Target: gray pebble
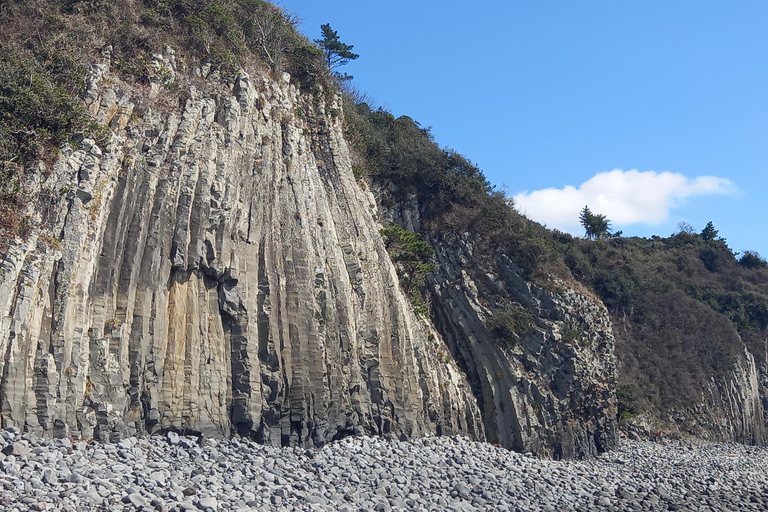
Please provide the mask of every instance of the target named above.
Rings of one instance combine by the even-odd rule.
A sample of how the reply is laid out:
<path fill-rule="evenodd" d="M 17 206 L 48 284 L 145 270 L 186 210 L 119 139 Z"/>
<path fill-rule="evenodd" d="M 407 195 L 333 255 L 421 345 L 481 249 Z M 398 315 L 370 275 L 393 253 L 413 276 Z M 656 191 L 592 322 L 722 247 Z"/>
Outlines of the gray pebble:
<path fill-rule="evenodd" d="M 683 511 L 768 510 L 768 449 L 738 445 L 683 442 L 659 444 L 625 440 L 611 453 L 588 461 L 554 461 L 525 456 L 493 446 L 457 437 L 429 437 L 407 442 L 365 437 L 347 438 L 314 450 L 260 446 L 246 440 L 218 441 L 206 438 L 183 437 L 174 433 L 148 438 L 116 438 L 115 444 L 70 443 L 66 440 L 44 441 L 6 431 L 0 432 L 6 453 L 0 453 L 0 509 L 74 511 L 214 511 L 407 510 L 572 511 L 677 510 Z"/>

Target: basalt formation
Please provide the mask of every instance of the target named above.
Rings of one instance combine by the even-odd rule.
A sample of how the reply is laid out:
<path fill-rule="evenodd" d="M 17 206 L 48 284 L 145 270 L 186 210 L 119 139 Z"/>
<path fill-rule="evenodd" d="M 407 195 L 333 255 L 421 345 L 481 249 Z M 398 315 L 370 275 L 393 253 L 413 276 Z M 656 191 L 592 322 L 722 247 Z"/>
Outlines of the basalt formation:
<path fill-rule="evenodd" d="M 615 446 L 619 419 L 644 436 L 662 426 L 708 438 L 762 444 L 766 443 L 766 356 L 758 347 L 768 328 L 767 275 L 764 268 L 742 269 L 724 243 L 672 237 L 679 256 L 639 261 L 629 254 L 671 254 L 666 242 L 623 239 L 589 242 L 544 229 L 517 213 L 464 158 L 440 149 L 415 121 L 350 103 L 313 49 L 269 3 L 246 2 L 221 5 L 254 11 L 241 28 L 260 26 L 262 62 L 227 60 L 224 45 L 238 37 L 216 33 L 218 11 L 186 12 L 201 7 L 176 1 L 119 4 L 115 13 L 133 18 L 140 30 L 110 35 L 108 23 L 90 41 L 103 43 L 89 54 L 88 87 L 80 99 L 106 136 L 70 132 L 54 154 L 27 164 L 19 185 L 29 199 L 17 213 L 26 229 L 5 228 L 10 200 L 0 198 L 0 418 L 2 426 L 46 437 L 117 442 L 130 435 L 169 432 L 222 438 L 237 434 L 267 445 L 313 447 L 353 435 L 378 435 L 404 440 L 432 434 L 460 435 L 554 458 L 589 458 Z M 83 24 L 103 7 L 76 1 L 45 17 L 45 2 L 13 3 L 0 16 L 21 8 L 22 17 L 3 19 L 4 26 L 23 31 L 38 18 L 48 32 Z M 691 277 L 719 266 L 739 273 L 739 297 L 712 294 L 731 285 L 703 289 L 672 277 L 661 284 L 647 277 L 668 267 Z M 384 230 L 395 227 L 430 246 L 429 263 L 410 267 L 389 251 Z M 123 46 L 129 36 L 141 41 L 142 55 L 132 60 Z M 31 39 L 32 51 L 57 64 L 42 38 Z M 4 115 L 21 115 L 13 102 L 0 95 Z M 166 42 L 157 30 L 163 20 L 177 34 Z M 218 65 L 213 57 L 195 58 L 194 50 L 224 56 Z M 10 57 L 1 57 L 0 72 L 10 75 Z M 2 29 L 0 41 L 9 48 L 8 30 Z M 660 357 L 672 363 L 657 372 Z M 748 295 L 750 303 L 727 309 Z M 43 132 L 21 128 L 31 138 Z"/>
<path fill-rule="evenodd" d="M 3 424 L 43 435 L 106 438 L 170 429 L 221 436 L 237 433 L 271 445 L 317 445 L 352 434 L 378 434 L 407 438 L 429 433 L 470 435 L 512 448 L 562 455 L 589 455 L 611 446 L 615 419 L 612 390 L 615 373 L 609 320 L 600 304 L 571 292 L 559 299 L 524 282 L 512 262 L 503 261 L 504 275 L 484 277 L 498 287 L 510 287 L 541 317 L 515 359 L 486 336 L 481 323 L 487 314 L 472 295 L 475 285 L 461 264 L 471 246 L 455 240 L 455 250 L 441 249 L 431 287 L 436 294 L 437 322 L 416 314 L 399 286 L 394 267 L 381 241 L 375 199 L 354 180 L 336 97 L 302 94 L 286 74 L 279 80 L 240 74 L 228 90 L 210 92 L 190 86 L 177 106 L 158 101 L 138 112 L 137 103 L 150 104 L 158 88 L 137 92 L 111 75 L 107 50 L 88 88 L 86 103 L 95 120 L 112 128 L 111 140 L 102 148 L 87 138 L 63 150 L 43 186 L 62 192 L 37 213 L 46 216 L 47 232 L 35 231 L 9 248 L 2 263 L 2 383 L 0 397 Z M 592 350 L 558 342 L 558 325 L 571 316 L 583 319 L 598 338 Z M 158 56 L 156 64 L 174 72 L 173 55 Z"/>

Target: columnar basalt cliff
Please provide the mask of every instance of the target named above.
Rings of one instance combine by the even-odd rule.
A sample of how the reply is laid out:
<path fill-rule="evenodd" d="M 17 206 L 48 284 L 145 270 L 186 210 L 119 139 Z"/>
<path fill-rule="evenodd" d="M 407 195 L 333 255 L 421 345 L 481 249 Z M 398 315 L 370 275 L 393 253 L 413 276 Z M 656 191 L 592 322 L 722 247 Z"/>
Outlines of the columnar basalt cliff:
<path fill-rule="evenodd" d="M 429 278 L 435 323 L 416 313 L 398 285 L 398 276 L 380 237 L 375 195 L 355 181 L 342 131 L 340 99 L 332 94 L 302 93 L 285 74 L 280 81 L 242 73 L 228 88 L 202 78 L 169 101 L 161 85 L 137 89 L 111 75 L 108 48 L 87 91 L 87 105 L 95 119 L 112 129 L 111 141 L 102 148 L 88 138 L 64 150 L 40 189 L 60 191 L 36 207 L 41 226 L 25 242 L 11 245 L 0 268 L 3 312 L 0 400 L 3 423 L 43 435 L 106 438 L 171 429 L 223 436 L 238 432 L 268 444 L 317 445 L 351 434 L 410 436 L 460 433 L 516 449 L 560 457 L 589 456 L 613 445 L 615 417 L 612 389 L 615 374 L 610 327 L 603 306 L 570 290 L 559 295 L 531 286 L 504 254 L 499 254 L 499 276 L 486 273 L 472 257 L 472 242 L 462 239 L 435 239 L 437 267 Z M 536 326 L 515 349 L 503 349 L 482 325 L 492 313 L 478 299 L 476 281 L 511 293 L 536 315 Z M 573 322 L 583 325 L 583 340 L 564 340 L 559 330 Z M 175 73 L 173 52 L 155 56 L 153 66 Z"/>
<path fill-rule="evenodd" d="M 735 364 L 733 370 L 731 378 L 725 381 L 713 379 L 708 389 L 706 412 L 704 421 L 699 420 L 702 425 L 715 432 L 715 437 L 723 439 L 735 439 L 758 445 L 765 445 L 768 440 L 758 377 L 758 371 L 754 356 L 745 348 L 743 362 Z"/>
<path fill-rule="evenodd" d="M 530 451 L 558 458 L 588 457 L 610 448 L 616 443 L 616 370 L 612 326 L 606 309 L 597 299 L 576 291 L 562 280 L 550 277 L 550 291 L 531 283 L 503 251 L 496 253 L 494 261 L 485 261 L 478 246 L 483 240 L 469 233 L 435 232 L 424 230 L 424 235 L 435 248 L 436 269 L 427 277 L 434 321 L 460 365 L 464 368 L 481 409 L 489 440 L 519 451 Z M 417 198 L 386 187 L 377 190 L 380 201 L 389 207 L 382 210 L 387 222 L 400 224 L 412 231 L 423 229 Z M 505 303 L 514 305 L 531 324 L 523 327 L 512 345 L 496 337 L 488 328 L 490 318 L 503 313 Z M 400 203 L 396 197 L 407 197 Z"/>
<path fill-rule="evenodd" d="M 746 348 L 742 356 L 725 375 L 716 378 L 711 377 L 705 388 L 700 402 L 686 407 L 677 408 L 670 411 L 669 421 L 682 431 L 703 439 L 722 441 L 734 441 L 763 446 L 768 443 L 768 431 L 766 423 L 764 399 L 766 390 L 760 386 L 760 371 L 757 367 L 754 357 Z"/>
<path fill-rule="evenodd" d="M 53 2 L 12 0 L 0 10 L 0 360 L 0 424 L 44 436 L 107 440 L 171 430 L 215 436 L 242 435 L 270 445 L 317 446 L 349 435 L 366 434 L 403 438 L 454 433 L 553 458 L 590 457 L 615 445 L 620 421 L 630 434 L 669 431 L 711 439 L 766 444 L 768 436 L 768 262 L 749 252 L 739 261 L 724 240 L 686 232 L 667 237 L 584 240 L 531 222 L 462 155 L 437 146 L 428 130 L 406 116 L 398 118 L 344 93 L 320 50 L 295 30 L 296 22 L 269 2 Z"/>
<path fill-rule="evenodd" d="M 223 436 L 236 432 L 270 444 L 317 445 L 354 433 L 410 437 L 433 433 L 458 433 L 484 439 L 483 421 L 469 387 L 429 324 L 415 315 L 402 292 L 372 216 L 374 201 L 361 191 L 353 178 L 335 96 L 301 94 L 286 74 L 281 81 L 241 74 L 229 89 L 201 80 L 201 88 L 189 87 L 176 104 L 161 97 L 157 86 L 140 92 L 110 75 L 108 53 L 88 91 L 88 107 L 98 121 L 113 128 L 112 140 L 104 148 L 87 139 L 63 151 L 44 187 L 61 193 L 38 212 L 51 228 L 10 247 L 0 267 L 1 330 L 0 395 L 2 423 L 45 435 L 106 438 L 169 429 Z M 154 65 L 174 71 L 172 55 L 157 56 Z"/>

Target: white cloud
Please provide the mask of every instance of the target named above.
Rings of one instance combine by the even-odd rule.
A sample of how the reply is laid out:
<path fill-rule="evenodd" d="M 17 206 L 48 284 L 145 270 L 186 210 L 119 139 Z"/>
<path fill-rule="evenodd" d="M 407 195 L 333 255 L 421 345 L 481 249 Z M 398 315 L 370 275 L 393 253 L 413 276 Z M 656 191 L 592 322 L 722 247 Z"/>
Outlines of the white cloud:
<path fill-rule="evenodd" d="M 657 224 L 669 218 L 669 209 L 681 205 L 685 198 L 697 195 L 732 193 L 736 188 L 728 179 L 710 176 L 691 178 L 676 173 L 651 171 L 641 172 L 635 170 L 625 171 L 617 169 L 612 171 L 597 174 L 576 188 L 570 185 L 560 189 L 551 188 L 530 192 L 526 191 L 513 196 L 517 209 L 529 217 L 550 227 L 565 230 L 578 226 L 579 213 L 586 204 L 593 213 L 603 214 L 611 221 L 613 226 L 635 223 Z"/>

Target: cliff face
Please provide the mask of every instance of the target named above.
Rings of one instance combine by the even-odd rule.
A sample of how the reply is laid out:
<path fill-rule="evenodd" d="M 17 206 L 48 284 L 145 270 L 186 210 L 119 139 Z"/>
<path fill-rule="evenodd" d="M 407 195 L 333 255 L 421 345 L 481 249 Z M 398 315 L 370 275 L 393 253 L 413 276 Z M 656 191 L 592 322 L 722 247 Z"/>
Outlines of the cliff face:
<path fill-rule="evenodd" d="M 742 360 L 734 364 L 730 372 L 723 376 L 711 378 L 704 391 L 701 402 L 692 406 L 672 411 L 669 420 L 683 431 L 704 439 L 741 442 L 756 445 L 765 445 L 768 441 L 764 404 L 766 394 L 764 384 L 761 390 L 760 378 L 761 374 L 758 368 L 753 355 L 745 348 Z"/>
<path fill-rule="evenodd" d="M 767 440 L 764 414 L 759 381 L 759 372 L 753 355 L 745 349 L 743 363 L 734 365 L 732 377 L 724 381 L 713 379 L 708 389 L 707 404 L 708 413 L 705 417 L 709 420 L 701 423 L 712 423 L 711 430 L 721 439 L 733 439 L 758 445 L 765 445 Z"/>
<path fill-rule="evenodd" d="M 158 85 L 140 91 L 110 75 L 108 54 L 89 87 L 87 102 L 93 116 L 114 130 L 110 144 L 102 149 L 86 138 L 77 148 L 65 149 L 48 177 L 38 185 L 52 194 L 36 211 L 46 230 L 35 230 L 26 241 L 11 245 L 0 267 L 0 410 L 3 426 L 15 426 L 44 435 L 107 438 L 168 428 L 222 436 L 234 431 L 265 443 L 313 446 L 354 433 L 410 437 L 430 433 L 463 434 L 483 440 L 484 428 L 475 399 L 440 338 L 423 319 L 417 317 L 399 288 L 396 275 L 373 218 L 374 200 L 359 189 L 353 177 L 335 98 L 301 94 L 284 75 L 282 82 L 241 74 L 229 89 L 199 80 L 201 86 L 172 97 Z M 153 66 L 175 72 L 172 54 L 156 57 Z"/>
<path fill-rule="evenodd" d="M 484 241 L 468 233 L 438 232 L 423 228 L 418 201 L 415 194 L 400 202 L 395 198 L 408 196 L 390 188 L 380 187 L 377 191 L 387 221 L 400 224 L 407 229 L 421 232 L 436 250 L 436 267 L 427 279 L 434 321 L 460 365 L 466 370 L 470 384 L 481 409 L 488 439 L 514 450 L 532 452 L 558 458 L 589 457 L 611 448 L 616 443 L 616 370 L 612 326 L 606 309 L 598 300 L 574 290 L 562 280 L 551 277 L 548 290 L 531 283 L 503 251 L 496 253 L 494 261 L 487 261 L 479 247 Z M 519 333 L 513 345 L 498 339 L 488 328 L 489 320 L 504 311 L 502 304 L 511 304 L 532 322 L 528 326 L 517 325 Z"/>
<path fill-rule="evenodd" d="M 656 424 L 644 430 L 672 430 L 706 439 L 763 445 L 767 442 L 764 404 L 765 388 L 761 388 L 761 354 L 752 352 L 733 322 L 710 306 L 678 292 L 645 292 L 641 300 L 634 301 L 638 309 L 643 308 L 644 322 L 624 320 L 630 315 L 613 314 L 617 343 L 616 348 L 620 380 L 624 397 L 625 416 L 641 414 L 637 421 L 630 418 L 638 427 L 647 421 L 647 415 L 655 416 Z M 656 398 L 650 405 L 635 405 L 644 395 Z"/>
<path fill-rule="evenodd" d="M 279 80 L 243 73 L 228 87 L 199 69 L 182 92 L 169 92 L 161 82 L 138 88 L 111 75 L 109 51 L 95 68 L 85 101 L 93 117 L 113 130 L 110 142 L 102 147 L 87 138 L 64 150 L 50 172 L 34 173 L 28 185 L 39 192 L 34 214 L 39 224 L 26 239 L 9 244 L 0 264 L 0 405 L 2 424 L 45 435 L 106 439 L 170 429 L 220 436 L 238 433 L 268 444 L 314 446 L 355 433 L 407 438 L 427 434 L 460 434 L 551 457 L 590 457 L 614 445 L 616 438 L 617 351 L 622 353 L 606 308 L 590 293 L 551 276 L 533 285 L 502 246 L 489 255 L 482 235 L 423 222 L 420 198 L 374 176 L 371 190 L 355 181 L 343 131 L 340 100 L 332 94 L 300 92 L 285 75 Z M 766 367 L 746 349 L 685 406 L 666 411 L 668 424 L 699 437 L 766 444 Z M 425 287 L 431 317 L 413 312 L 378 230 L 391 223 L 419 233 L 436 250 Z M 502 340 L 490 326 L 505 314 L 521 315 L 512 340 Z M 682 298 L 664 309 L 681 331 L 708 330 L 694 314 L 691 329 L 680 327 Z M 178 73 L 170 50 L 150 63 L 162 77 Z M 741 340 L 725 319 L 717 320 L 730 334 L 728 347 Z"/>
<path fill-rule="evenodd" d="M 613 445 L 615 423 L 613 337 L 602 305 L 564 286 L 550 293 L 526 282 L 518 268 L 502 253 L 491 272 L 472 256 L 474 242 L 467 236 L 430 234 L 437 264 L 428 281 L 434 323 L 414 313 L 381 238 L 376 217 L 392 217 L 392 211 L 379 211 L 374 195 L 354 179 L 336 96 L 301 93 L 285 74 L 280 81 L 241 74 L 229 88 L 200 77 L 181 94 L 170 95 L 159 82 L 140 90 L 109 74 L 109 52 L 96 70 L 86 96 L 90 113 L 114 133 L 106 148 L 86 139 L 63 151 L 50 174 L 38 173 L 42 200 L 35 206 L 40 226 L 24 241 L 11 245 L 0 267 L 1 330 L 0 409 L 3 423 L 44 435 L 106 439 L 171 429 L 222 436 L 235 432 L 268 444 L 314 446 L 351 434 L 387 435 L 405 438 L 427 434 L 461 434 L 555 457 L 590 456 Z M 515 347 L 502 347 L 483 325 L 493 314 L 479 288 L 510 296 L 530 311 L 535 323 Z M 153 67 L 177 73 L 172 53 L 154 56 Z M 413 230 L 419 213 L 405 209 L 398 221 Z M 577 325 L 579 335 L 566 339 L 561 332 Z"/>

